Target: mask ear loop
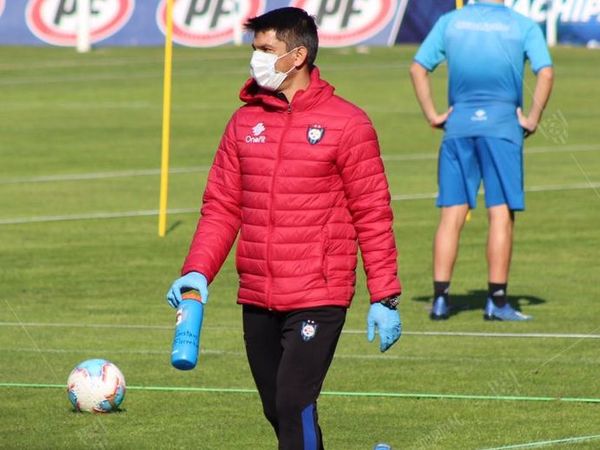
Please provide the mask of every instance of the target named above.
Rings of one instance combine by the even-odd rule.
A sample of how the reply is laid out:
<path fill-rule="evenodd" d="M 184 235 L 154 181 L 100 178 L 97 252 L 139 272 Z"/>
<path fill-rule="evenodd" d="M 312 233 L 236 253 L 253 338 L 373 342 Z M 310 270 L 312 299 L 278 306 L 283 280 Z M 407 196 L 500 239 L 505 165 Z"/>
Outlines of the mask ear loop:
<path fill-rule="evenodd" d="M 296 50 L 301 47 L 295 47 L 295 48 L 278 57 L 277 60 L 278 60 L 288 55 Z M 295 63 L 287 72 L 279 72 L 281 73 L 285 73 L 286 76 L 290 74 L 292 71 L 296 69 Z"/>

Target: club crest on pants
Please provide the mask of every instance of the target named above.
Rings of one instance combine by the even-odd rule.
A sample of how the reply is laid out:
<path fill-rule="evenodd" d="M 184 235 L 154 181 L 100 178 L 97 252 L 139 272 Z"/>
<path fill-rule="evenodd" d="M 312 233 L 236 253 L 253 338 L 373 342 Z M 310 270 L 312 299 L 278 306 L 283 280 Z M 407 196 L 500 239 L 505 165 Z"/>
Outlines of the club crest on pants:
<path fill-rule="evenodd" d="M 325 133 L 325 128 L 319 125 L 312 125 L 308 127 L 307 132 L 307 138 L 308 142 L 312 145 L 314 145 L 321 141 Z"/>
<path fill-rule="evenodd" d="M 312 339 L 316 334 L 318 326 L 315 322 L 311 320 L 307 320 L 302 322 L 301 332 L 301 336 L 304 341 L 308 341 Z"/>

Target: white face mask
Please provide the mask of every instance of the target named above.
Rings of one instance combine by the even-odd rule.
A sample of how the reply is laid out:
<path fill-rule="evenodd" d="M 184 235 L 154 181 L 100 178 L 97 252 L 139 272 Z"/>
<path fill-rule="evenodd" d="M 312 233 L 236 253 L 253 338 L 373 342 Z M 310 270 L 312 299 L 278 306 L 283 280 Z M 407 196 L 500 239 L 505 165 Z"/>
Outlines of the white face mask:
<path fill-rule="evenodd" d="M 273 91 L 277 90 L 282 83 L 286 78 L 290 72 L 294 70 L 296 66 L 293 66 L 288 72 L 278 72 L 275 68 L 275 64 L 280 58 L 284 57 L 296 49 L 294 49 L 278 57 L 277 55 L 271 53 L 267 53 L 256 49 L 253 53 L 250 64 L 250 73 L 259 86 L 265 89 Z"/>

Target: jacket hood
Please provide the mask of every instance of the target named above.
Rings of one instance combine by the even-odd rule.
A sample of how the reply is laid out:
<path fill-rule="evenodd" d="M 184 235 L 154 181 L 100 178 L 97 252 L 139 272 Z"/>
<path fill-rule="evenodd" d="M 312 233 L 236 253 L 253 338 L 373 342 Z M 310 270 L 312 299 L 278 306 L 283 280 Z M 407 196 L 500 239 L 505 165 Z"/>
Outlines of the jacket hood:
<path fill-rule="evenodd" d="M 290 103 L 295 111 L 300 111 L 309 109 L 315 105 L 327 100 L 333 96 L 334 87 L 324 80 L 320 78 L 320 70 L 315 66 L 310 73 L 310 83 L 306 90 L 301 90 L 297 91 Z M 276 93 L 260 88 L 254 79 L 250 78 L 246 82 L 242 88 L 239 96 L 240 100 L 248 105 L 261 105 L 266 109 L 283 110 L 288 108 L 289 104 L 285 99 L 280 97 Z"/>

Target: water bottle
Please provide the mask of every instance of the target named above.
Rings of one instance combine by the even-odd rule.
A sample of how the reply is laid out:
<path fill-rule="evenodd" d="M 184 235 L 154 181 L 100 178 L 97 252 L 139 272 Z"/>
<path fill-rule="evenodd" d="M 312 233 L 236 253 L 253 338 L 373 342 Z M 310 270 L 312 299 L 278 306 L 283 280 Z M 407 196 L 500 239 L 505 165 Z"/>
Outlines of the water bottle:
<path fill-rule="evenodd" d="M 377 444 L 376 444 L 373 450 L 392 450 L 392 448 L 389 444 L 385 443 L 379 443 Z"/>
<path fill-rule="evenodd" d="M 201 329 L 203 317 L 203 307 L 200 294 L 197 290 L 189 290 L 182 293 L 182 300 L 178 307 L 176 315 L 176 325 L 171 357 L 171 364 L 176 368 L 180 370 L 191 370 L 197 365 Z"/>

